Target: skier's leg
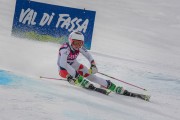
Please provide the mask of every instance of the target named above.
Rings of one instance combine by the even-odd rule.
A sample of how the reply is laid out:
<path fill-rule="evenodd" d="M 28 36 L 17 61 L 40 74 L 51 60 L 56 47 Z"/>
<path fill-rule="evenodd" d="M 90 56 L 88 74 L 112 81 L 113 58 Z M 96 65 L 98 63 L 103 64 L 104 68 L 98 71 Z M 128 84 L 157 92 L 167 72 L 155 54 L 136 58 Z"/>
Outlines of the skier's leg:
<path fill-rule="evenodd" d="M 69 74 L 73 76 L 74 77 L 78 76 L 77 75 L 76 71 L 74 70 L 76 69 L 72 69 L 74 68 L 70 65 L 68 63 L 66 67 L 68 67 L 66 69 L 62 67 L 59 67 L 59 75 L 64 78 L 67 78 L 68 73 Z M 74 75 L 74 73 L 75 73 L 75 74 Z"/>
<path fill-rule="evenodd" d="M 87 67 L 86 67 L 82 64 L 80 64 L 76 59 L 71 66 L 78 72 L 81 76 L 86 77 L 90 75 L 88 71 Z"/>
<path fill-rule="evenodd" d="M 89 75 L 87 78 L 92 81 L 99 84 L 100 85 L 118 94 L 123 94 L 124 92 L 124 88 L 119 86 L 117 86 L 112 82 L 110 80 L 106 80 L 102 78 L 92 74 L 93 75 Z"/>
<path fill-rule="evenodd" d="M 88 68 L 85 66 L 76 61 L 72 64 L 72 65 L 74 69 L 76 69 L 80 75 L 84 76 L 85 77 L 89 80 L 102 86 L 106 88 L 119 94 L 123 94 L 124 90 L 123 87 L 117 86 L 109 80 L 106 80 L 93 74 L 89 74 L 88 72 Z"/>
<path fill-rule="evenodd" d="M 88 69 L 87 67 L 82 64 L 81 64 L 75 60 L 73 64 L 72 65 L 73 68 L 81 75 L 85 77 L 89 80 L 93 82 L 103 86 L 106 87 L 107 87 L 107 81 L 106 80 L 99 77 L 96 77 L 98 76 L 91 74 L 93 75 L 89 74 Z"/>
<path fill-rule="evenodd" d="M 72 64 L 72 67 L 81 75 L 85 77 L 89 80 L 102 86 L 118 94 L 132 97 L 136 97 L 141 99 L 149 101 L 150 97 L 146 95 L 139 94 L 130 92 L 126 90 L 122 87 L 121 86 L 117 86 L 112 82 L 110 80 L 106 80 L 93 74 L 89 74 L 88 72 L 88 68 L 85 66 L 76 61 Z"/>

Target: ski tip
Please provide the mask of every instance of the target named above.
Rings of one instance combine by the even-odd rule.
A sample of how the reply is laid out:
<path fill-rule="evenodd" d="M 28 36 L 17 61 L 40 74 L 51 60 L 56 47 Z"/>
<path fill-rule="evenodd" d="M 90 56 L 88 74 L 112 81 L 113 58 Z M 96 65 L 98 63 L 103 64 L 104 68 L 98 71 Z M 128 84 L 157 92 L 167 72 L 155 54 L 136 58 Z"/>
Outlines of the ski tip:
<path fill-rule="evenodd" d="M 148 102 L 150 101 L 150 97 L 152 96 L 146 95 L 145 101 L 149 101 Z"/>
<path fill-rule="evenodd" d="M 113 91 L 108 91 L 107 90 L 106 95 L 108 95 Z"/>

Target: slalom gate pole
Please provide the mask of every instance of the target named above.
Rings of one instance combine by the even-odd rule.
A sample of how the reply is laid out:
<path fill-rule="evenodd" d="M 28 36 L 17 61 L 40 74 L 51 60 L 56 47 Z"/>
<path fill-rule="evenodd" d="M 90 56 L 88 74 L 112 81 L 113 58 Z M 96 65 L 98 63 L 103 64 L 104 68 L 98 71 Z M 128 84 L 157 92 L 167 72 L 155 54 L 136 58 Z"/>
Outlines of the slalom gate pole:
<path fill-rule="evenodd" d="M 57 80 L 68 81 L 65 79 L 51 78 L 49 77 L 40 76 L 40 78 L 49 79 L 53 80 Z"/>
<path fill-rule="evenodd" d="M 146 91 L 148 91 L 146 89 L 139 87 L 130 83 L 124 81 L 116 78 L 103 73 L 99 72 L 98 73 L 100 74 L 113 79 L 121 82 L 129 85 L 143 90 Z"/>

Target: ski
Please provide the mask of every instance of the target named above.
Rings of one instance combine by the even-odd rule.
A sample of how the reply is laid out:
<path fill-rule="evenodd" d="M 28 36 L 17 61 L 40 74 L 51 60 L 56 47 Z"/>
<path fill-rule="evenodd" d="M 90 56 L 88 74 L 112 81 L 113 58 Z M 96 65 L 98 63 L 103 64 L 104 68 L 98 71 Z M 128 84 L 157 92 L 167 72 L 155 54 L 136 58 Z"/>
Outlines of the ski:
<path fill-rule="evenodd" d="M 150 97 L 152 96 L 148 95 L 140 94 L 127 91 L 128 90 L 124 90 L 123 94 L 119 94 L 122 95 L 138 98 L 146 101 L 150 101 Z M 118 94 L 118 93 L 117 92 L 117 94 Z"/>
<path fill-rule="evenodd" d="M 102 88 L 98 88 L 96 87 L 92 84 L 91 83 L 87 89 L 89 89 L 103 94 L 108 95 L 112 92 L 109 90 L 104 89 Z"/>
<path fill-rule="evenodd" d="M 101 94 L 109 95 L 111 91 L 107 89 L 99 88 L 94 86 L 94 84 L 93 84 L 89 81 L 87 79 L 83 78 L 83 80 L 77 82 L 79 83 L 75 84 L 76 85 L 87 89 L 92 90 L 96 92 L 103 93 Z M 76 83 L 77 79 L 76 81 L 73 83 Z"/>
<path fill-rule="evenodd" d="M 136 97 L 146 101 L 150 101 L 150 97 L 152 96 L 140 94 L 136 94 Z M 134 94 L 135 94 L 135 93 L 134 92 Z"/>
<path fill-rule="evenodd" d="M 99 88 L 94 86 L 92 83 L 86 82 L 87 80 L 84 79 L 83 83 L 82 83 L 83 85 L 81 86 L 81 85 L 75 85 L 79 87 L 82 87 L 89 90 L 91 90 L 105 95 L 109 95 L 112 92 L 110 90 L 104 89 L 103 88 Z M 43 76 L 40 76 L 40 78 L 44 78 L 44 79 L 50 79 L 50 80 L 60 80 L 60 81 L 68 81 L 66 79 L 50 78 L 49 77 L 43 77 Z M 87 84 L 88 83 L 88 84 Z M 73 84 L 74 85 L 74 84 Z M 86 86 L 87 85 L 87 86 Z"/>
<path fill-rule="evenodd" d="M 147 95 L 146 95 L 135 93 L 130 92 L 126 90 L 125 89 L 123 93 L 121 93 L 121 91 L 122 87 L 115 87 L 117 88 L 113 91 L 110 90 L 105 88 L 104 86 L 101 86 L 101 88 L 96 87 L 91 83 L 87 82 L 87 80 L 83 79 L 85 80 L 81 83 L 82 85 L 83 86 L 77 85 L 75 86 L 77 86 L 85 88 L 105 95 L 108 95 L 112 92 L 116 93 L 116 94 L 128 96 L 137 98 L 147 101 L 149 101 L 151 96 Z M 64 79 L 60 79 L 52 78 L 44 77 L 40 76 L 40 78 L 50 79 L 55 80 L 68 81 Z"/>

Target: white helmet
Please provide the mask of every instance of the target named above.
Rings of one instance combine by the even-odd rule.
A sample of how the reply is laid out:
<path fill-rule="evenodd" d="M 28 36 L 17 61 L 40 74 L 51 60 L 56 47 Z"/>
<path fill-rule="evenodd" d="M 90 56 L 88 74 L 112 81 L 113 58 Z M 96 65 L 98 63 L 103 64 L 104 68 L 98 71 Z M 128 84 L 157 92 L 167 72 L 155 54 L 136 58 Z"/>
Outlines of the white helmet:
<path fill-rule="evenodd" d="M 69 39 L 69 45 L 71 45 L 74 40 L 79 40 L 84 42 L 84 35 L 80 32 L 73 31 L 69 36 L 68 41 Z"/>

